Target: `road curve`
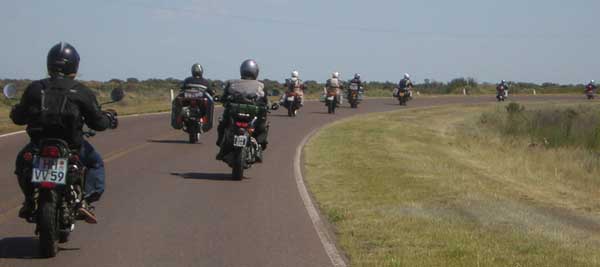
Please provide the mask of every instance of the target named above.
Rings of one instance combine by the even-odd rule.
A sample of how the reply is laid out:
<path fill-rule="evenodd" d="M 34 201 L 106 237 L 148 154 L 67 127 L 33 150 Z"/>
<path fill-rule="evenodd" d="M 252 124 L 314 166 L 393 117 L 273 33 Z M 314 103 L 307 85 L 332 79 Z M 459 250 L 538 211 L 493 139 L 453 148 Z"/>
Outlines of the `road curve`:
<path fill-rule="evenodd" d="M 90 140 L 104 156 L 107 168 L 107 190 L 101 202 L 96 206 L 100 224 L 94 225 L 78 224 L 70 242 L 64 245 L 57 258 L 49 259 L 36 259 L 37 240 L 33 233 L 34 227 L 17 218 L 17 212 L 22 198 L 13 171 L 14 157 L 27 140 L 24 133 L 0 138 L 0 219 L 0 266 L 183 266 L 331 266 L 332 262 L 326 253 L 303 203 L 294 178 L 294 157 L 297 147 L 305 136 L 314 130 L 337 119 L 363 113 L 404 109 L 391 99 L 367 100 L 355 110 L 344 105 L 335 115 L 327 114 L 325 105 L 317 102 L 308 102 L 297 118 L 288 118 L 284 109 L 271 114 L 270 144 L 265 156 L 265 163 L 254 167 L 246 172 L 247 179 L 236 181 L 229 180 L 230 170 L 225 164 L 214 159 L 217 149 L 215 145 L 216 130 L 202 136 L 200 144 L 192 145 L 186 143 L 187 137 L 183 132 L 171 130 L 167 114 L 122 118 L 119 129 L 102 133 Z M 418 98 L 409 103 L 409 107 L 421 107 L 448 104 L 492 102 L 494 97 L 440 97 Z M 516 97 L 524 101 L 537 100 L 584 101 L 579 96 Z"/>

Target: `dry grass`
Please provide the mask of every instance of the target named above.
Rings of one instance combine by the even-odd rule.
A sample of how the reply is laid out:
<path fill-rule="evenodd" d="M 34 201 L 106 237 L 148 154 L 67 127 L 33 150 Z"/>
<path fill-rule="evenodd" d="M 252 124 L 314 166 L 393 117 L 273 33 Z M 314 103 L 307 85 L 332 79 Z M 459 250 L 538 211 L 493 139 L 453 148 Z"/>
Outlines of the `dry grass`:
<path fill-rule="evenodd" d="M 321 131 L 306 148 L 307 181 L 323 211 L 334 225 L 342 248 L 347 252 L 353 266 L 600 266 L 600 256 L 596 253 L 600 246 L 600 206 L 596 200 L 600 198 L 598 169 L 586 167 L 589 153 L 583 150 L 530 148 L 527 142 L 515 140 L 507 143 L 493 132 L 478 127 L 480 113 L 490 108 L 478 106 L 436 108 L 369 115 L 335 124 Z"/>

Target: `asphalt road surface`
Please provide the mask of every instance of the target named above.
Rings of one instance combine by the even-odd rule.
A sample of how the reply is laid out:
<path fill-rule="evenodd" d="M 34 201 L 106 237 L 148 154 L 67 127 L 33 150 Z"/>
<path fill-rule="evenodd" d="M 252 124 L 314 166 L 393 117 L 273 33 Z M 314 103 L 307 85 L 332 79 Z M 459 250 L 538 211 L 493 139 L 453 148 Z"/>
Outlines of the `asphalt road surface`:
<path fill-rule="evenodd" d="M 331 266 L 332 262 L 326 253 L 301 199 L 293 174 L 294 154 L 302 139 L 313 130 L 337 119 L 364 113 L 404 109 L 393 98 L 364 101 L 357 109 L 350 109 L 346 103 L 331 116 L 322 103 L 308 102 L 296 118 L 289 118 L 284 108 L 271 113 L 270 145 L 265 153 L 265 163 L 254 166 L 245 172 L 247 178 L 241 181 L 230 180 L 231 171 L 226 164 L 216 160 L 216 129 L 202 136 L 199 144 L 187 144 L 187 134 L 171 129 L 168 114 L 121 118 L 119 129 L 100 133 L 90 140 L 105 158 L 107 171 L 107 188 L 102 200 L 95 205 L 100 224 L 94 225 L 78 223 L 69 243 L 61 245 L 61 250 L 55 259 L 37 259 L 37 237 L 33 234 L 34 226 L 16 217 L 22 199 L 13 170 L 15 154 L 29 141 L 24 133 L 0 138 L 0 262 L 0 266 Z M 418 98 L 410 102 L 408 108 L 449 104 L 494 102 L 494 97 L 440 97 Z M 530 96 L 514 98 L 521 100 L 538 100 L 583 101 L 581 96 Z"/>

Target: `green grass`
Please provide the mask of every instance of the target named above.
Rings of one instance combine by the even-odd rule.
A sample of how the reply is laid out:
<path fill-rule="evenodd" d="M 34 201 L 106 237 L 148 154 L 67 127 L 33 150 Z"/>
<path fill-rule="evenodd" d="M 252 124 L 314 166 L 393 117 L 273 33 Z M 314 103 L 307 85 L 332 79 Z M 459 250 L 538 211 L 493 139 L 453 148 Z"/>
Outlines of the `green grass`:
<path fill-rule="evenodd" d="M 545 107 L 534 107 L 530 109 L 516 103 L 512 103 L 506 106 L 506 111 L 499 110 L 482 114 L 480 121 L 481 126 L 490 128 L 500 132 L 507 136 L 516 138 L 523 137 L 527 137 L 534 144 L 539 144 L 549 147 L 566 147 L 583 148 L 591 150 L 600 151 L 600 107 L 591 104 L 564 107 L 560 106 Z"/>
<path fill-rule="evenodd" d="M 595 164 L 586 150 L 565 148 L 547 149 L 528 146 L 528 140 L 513 139 L 509 143 L 494 131 L 478 125 L 481 114 L 494 108 L 487 106 L 453 106 L 368 115 L 334 124 L 320 131 L 305 148 L 306 180 L 323 213 L 334 226 L 339 244 L 354 266 L 600 266 L 600 205 L 596 203 L 600 196 L 600 181 L 598 168 L 585 168 L 586 164 Z"/>

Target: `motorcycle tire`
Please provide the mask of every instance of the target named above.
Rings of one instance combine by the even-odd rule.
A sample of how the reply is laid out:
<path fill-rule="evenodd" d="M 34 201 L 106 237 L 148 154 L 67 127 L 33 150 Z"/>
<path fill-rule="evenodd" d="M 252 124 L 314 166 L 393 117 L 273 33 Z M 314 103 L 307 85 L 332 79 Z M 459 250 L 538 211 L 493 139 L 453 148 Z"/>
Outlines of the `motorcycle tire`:
<path fill-rule="evenodd" d="M 47 258 L 51 258 L 56 256 L 59 250 L 58 246 L 59 232 L 58 205 L 55 192 L 51 191 L 41 194 L 38 211 L 39 211 L 38 218 L 39 242 L 39 251 L 41 256 Z"/>
<path fill-rule="evenodd" d="M 190 144 L 194 144 L 198 142 L 199 140 L 200 126 L 196 124 L 192 124 L 188 129 L 189 135 L 189 142 Z"/>
<path fill-rule="evenodd" d="M 190 144 L 194 144 L 198 142 L 199 138 L 198 137 L 198 133 L 194 132 L 190 133 L 189 134 L 189 142 Z"/>
<path fill-rule="evenodd" d="M 242 180 L 244 173 L 245 165 L 245 161 L 247 150 L 246 148 L 241 148 L 234 152 L 232 174 L 232 178 L 235 180 Z"/>

